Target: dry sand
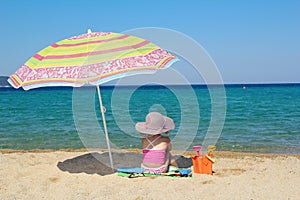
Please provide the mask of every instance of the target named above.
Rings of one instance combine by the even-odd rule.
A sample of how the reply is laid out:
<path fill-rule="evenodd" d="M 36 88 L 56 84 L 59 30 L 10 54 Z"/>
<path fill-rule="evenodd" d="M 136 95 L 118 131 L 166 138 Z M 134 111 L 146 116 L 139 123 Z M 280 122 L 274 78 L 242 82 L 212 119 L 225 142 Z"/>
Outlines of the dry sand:
<path fill-rule="evenodd" d="M 194 174 L 192 178 L 148 177 L 142 177 L 131 179 L 124 177 L 120 177 L 116 173 L 112 173 L 105 163 L 109 163 L 106 153 L 102 154 L 79 151 L 37 151 L 31 152 L 2 150 L 0 154 L 0 199 L 89 199 L 183 199 L 277 199 L 300 199 L 299 181 L 300 181 L 300 155 L 271 155 L 225 152 L 215 152 L 216 163 L 213 165 L 214 175 L 202 175 Z M 115 161 L 115 167 L 129 167 L 138 165 L 140 155 L 132 152 L 126 153 L 118 151 L 113 154 Z M 185 153 L 185 157 L 180 157 L 180 165 L 190 165 L 190 157 L 194 153 Z M 97 159 L 101 159 L 100 163 Z"/>

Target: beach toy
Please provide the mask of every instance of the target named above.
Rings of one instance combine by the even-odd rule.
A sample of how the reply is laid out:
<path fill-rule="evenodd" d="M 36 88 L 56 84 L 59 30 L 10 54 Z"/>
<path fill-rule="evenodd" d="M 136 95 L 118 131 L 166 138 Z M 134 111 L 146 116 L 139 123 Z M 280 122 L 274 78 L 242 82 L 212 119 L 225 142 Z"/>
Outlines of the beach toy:
<path fill-rule="evenodd" d="M 193 150 L 198 153 L 197 154 L 199 157 L 200 155 L 200 151 L 201 153 L 202 146 L 193 146 Z"/>
<path fill-rule="evenodd" d="M 213 153 L 216 149 L 216 146 L 212 145 L 209 145 L 208 147 L 208 151 L 207 155 L 211 157 L 212 157 Z"/>
<path fill-rule="evenodd" d="M 208 154 L 204 156 L 200 156 L 200 154 L 197 155 L 199 156 L 193 156 L 192 158 L 194 173 L 203 174 L 208 174 L 212 175 L 212 166 L 214 162 L 215 164 L 215 159 L 211 158 L 213 157 L 213 152 L 215 151 L 216 147 L 216 146 L 211 145 L 209 146 L 208 147 Z"/>
<path fill-rule="evenodd" d="M 193 156 L 192 159 L 194 171 L 194 173 L 203 174 L 208 174 L 212 175 L 212 164 L 216 161 L 209 156 Z"/>

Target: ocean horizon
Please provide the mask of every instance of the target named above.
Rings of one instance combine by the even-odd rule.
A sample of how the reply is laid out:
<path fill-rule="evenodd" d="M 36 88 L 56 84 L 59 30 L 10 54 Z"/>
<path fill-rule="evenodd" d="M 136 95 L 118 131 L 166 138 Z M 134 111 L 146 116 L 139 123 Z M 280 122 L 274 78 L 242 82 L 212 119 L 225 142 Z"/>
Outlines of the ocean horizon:
<path fill-rule="evenodd" d="M 170 137 L 174 142 L 174 149 L 192 151 L 192 145 L 201 145 L 211 129 L 210 124 L 216 119 L 212 119 L 212 106 L 210 90 L 218 93 L 218 89 L 224 89 L 225 93 L 226 112 L 224 124 L 216 144 L 217 150 L 268 153 L 276 153 L 299 154 L 300 150 L 299 144 L 300 138 L 300 102 L 296 100 L 300 95 L 300 83 L 272 83 L 262 84 L 252 83 L 250 84 L 232 84 L 218 85 L 194 85 L 190 86 L 180 85 L 164 86 L 160 85 L 132 86 L 124 86 L 118 87 L 107 85 L 101 87 L 103 102 L 106 108 L 107 125 L 110 138 L 113 147 L 121 149 L 132 148 L 140 148 L 140 134 L 134 130 L 134 124 L 139 121 L 144 121 L 146 114 L 150 111 L 158 111 L 173 118 L 176 126 L 175 130 L 171 131 Z M 1 124 L 0 131 L 0 149 L 55 149 L 106 148 L 102 134 L 102 121 L 95 87 L 78 88 L 64 87 L 46 87 L 26 91 L 22 89 L 0 88 L 0 120 Z M 199 120 L 194 117 L 197 110 L 199 110 Z M 84 99 L 88 96 L 93 98 Z"/>

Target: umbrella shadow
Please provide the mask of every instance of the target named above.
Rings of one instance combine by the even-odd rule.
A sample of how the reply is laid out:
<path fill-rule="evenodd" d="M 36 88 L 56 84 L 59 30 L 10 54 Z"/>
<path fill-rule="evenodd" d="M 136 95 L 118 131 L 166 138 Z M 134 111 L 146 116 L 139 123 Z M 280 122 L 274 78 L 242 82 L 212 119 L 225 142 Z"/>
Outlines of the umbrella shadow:
<path fill-rule="evenodd" d="M 62 162 L 58 162 L 57 166 L 61 171 L 65 171 L 71 173 L 78 173 L 95 174 L 102 175 L 102 176 L 111 174 L 115 173 L 117 168 L 127 168 L 140 167 L 141 162 L 142 158 L 142 154 L 134 153 L 130 152 L 122 153 L 113 152 L 112 155 L 115 169 L 112 171 L 110 164 L 109 156 L 108 152 L 103 153 L 91 152 L 93 153 L 88 153 L 74 158 L 68 159 Z M 192 162 L 191 158 L 187 158 L 182 156 L 173 156 L 179 167 L 184 168 L 188 168 L 192 166 Z"/>

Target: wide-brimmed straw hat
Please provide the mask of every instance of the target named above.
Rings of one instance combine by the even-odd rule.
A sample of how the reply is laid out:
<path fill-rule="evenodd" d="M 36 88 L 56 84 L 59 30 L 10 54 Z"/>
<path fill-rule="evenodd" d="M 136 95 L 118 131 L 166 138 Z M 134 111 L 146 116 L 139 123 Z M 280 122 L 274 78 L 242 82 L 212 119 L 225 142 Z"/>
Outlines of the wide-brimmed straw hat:
<path fill-rule="evenodd" d="M 146 117 L 146 122 L 138 122 L 135 127 L 138 132 L 145 134 L 154 135 L 162 133 L 164 133 L 175 128 L 175 126 L 173 121 L 171 118 L 164 116 L 161 114 L 157 112 L 150 112 Z"/>

